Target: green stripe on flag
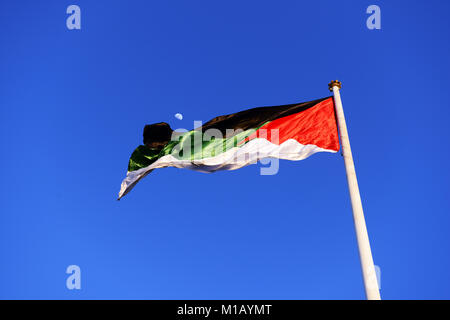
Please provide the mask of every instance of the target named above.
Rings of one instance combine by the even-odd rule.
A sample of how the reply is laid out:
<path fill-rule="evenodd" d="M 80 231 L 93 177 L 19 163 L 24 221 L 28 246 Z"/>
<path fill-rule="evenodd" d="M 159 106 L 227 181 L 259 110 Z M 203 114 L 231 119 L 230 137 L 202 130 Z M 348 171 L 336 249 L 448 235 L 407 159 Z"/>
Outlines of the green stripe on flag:
<path fill-rule="evenodd" d="M 222 138 L 220 132 L 208 131 L 203 133 L 199 130 L 193 130 L 179 135 L 176 140 L 171 141 L 161 150 L 153 149 L 146 146 L 142 145 L 135 149 L 130 158 L 128 167 L 128 171 L 134 171 L 149 166 L 158 159 L 166 155 L 171 155 L 177 159 L 182 160 L 198 160 L 216 156 L 235 147 L 241 147 L 247 143 L 238 144 L 243 141 L 262 126 L 267 123 L 261 124 L 261 126 L 243 131 L 236 131 L 230 138 Z M 217 137 L 213 137 L 216 132 Z"/>

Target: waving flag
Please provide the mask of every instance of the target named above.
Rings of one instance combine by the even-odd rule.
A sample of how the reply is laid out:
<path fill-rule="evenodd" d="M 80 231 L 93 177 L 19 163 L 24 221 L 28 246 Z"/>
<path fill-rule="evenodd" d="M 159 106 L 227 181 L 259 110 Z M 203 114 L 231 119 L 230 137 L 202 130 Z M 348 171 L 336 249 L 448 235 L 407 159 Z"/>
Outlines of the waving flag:
<path fill-rule="evenodd" d="M 181 132 L 173 131 L 168 124 L 164 122 L 145 126 L 143 144 L 133 152 L 129 161 L 127 176 L 122 183 L 119 195 L 119 199 L 131 190 L 139 180 L 156 168 L 169 167 L 186 168 L 203 172 L 212 172 L 220 170 L 234 170 L 253 163 L 265 158 L 274 158 L 290 160 L 302 160 L 317 152 L 338 152 L 339 144 L 333 97 L 328 97 L 321 99 L 304 103 L 267 107 L 260 107 L 214 118 L 200 127 L 188 132 Z"/>

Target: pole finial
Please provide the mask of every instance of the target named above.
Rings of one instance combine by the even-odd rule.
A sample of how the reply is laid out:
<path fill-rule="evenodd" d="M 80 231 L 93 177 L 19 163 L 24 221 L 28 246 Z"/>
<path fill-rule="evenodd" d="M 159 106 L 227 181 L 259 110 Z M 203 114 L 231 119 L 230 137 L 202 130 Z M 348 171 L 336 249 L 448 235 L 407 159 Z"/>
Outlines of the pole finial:
<path fill-rule="evenodd" d="M 330 82 L 329 85 L 329 90 L 332 91 L 333 91 L 333 87 L 336 86 L 340 89 L 342 88 L 342 84 L 341 82 L 337 80 L 334 80 Z"/>

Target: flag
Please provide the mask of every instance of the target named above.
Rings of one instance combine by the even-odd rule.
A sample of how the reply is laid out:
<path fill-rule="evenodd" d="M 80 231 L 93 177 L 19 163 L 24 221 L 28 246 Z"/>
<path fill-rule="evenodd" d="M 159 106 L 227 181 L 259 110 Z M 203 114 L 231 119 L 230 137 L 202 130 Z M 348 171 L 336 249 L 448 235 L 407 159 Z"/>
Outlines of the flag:
<path fill-rule="evenodd" d="M 208 173 L 220 170 L 234 170 L 266 158 L 275 158 L 289 160 L 302 160 L 317 152 L 329 152 L 336 153 L 339 149 L 339 142 L 333 98 L 329 97 L 308 102 L 270 107 L 259 107 L 227 115 L 220 116 L 213 119 L 196 129 L 186 132 L 173 131 L 167 123 L 163 122 L 145 126 L 143 134 L 143 144 L 134 150 L 129 161 L 127 175 L 122 183 L 119 195 L 119 199 L 130 191 L 138 181 L 157 168 L 170 167 L 185 168 Z"/>

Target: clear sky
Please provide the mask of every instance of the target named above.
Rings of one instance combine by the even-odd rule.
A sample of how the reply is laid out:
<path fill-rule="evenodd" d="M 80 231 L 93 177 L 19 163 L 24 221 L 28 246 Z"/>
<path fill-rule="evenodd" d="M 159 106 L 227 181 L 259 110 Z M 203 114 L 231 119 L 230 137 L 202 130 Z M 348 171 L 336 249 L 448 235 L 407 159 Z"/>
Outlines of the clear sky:
<path fill-rule="evenodd" d="M 75 299 L 361 299 L 365 297 L 342 156 L 322 152 L 300 162 L 282 161 L 278 175 L 261 177 L 259 164 L 231 172 L 208 174 L 173 168 L 155 170 L 119 203 L 116 199 L 132 150 L 142 142 L 143 125 L 166 120 L 174 128 L 192 129 L 194 120 L 204 120 L 253 107 L 301 102 L 329 96 L 327 85 L 333 78 L 343 82 L 342 96 L 375 263 L 381 268 L 381 294 L 384 299 L 450 299 L 450 182 L 449 157 L 450 1 L 324 1 L 85 1 L 1 1 L 0 8 L 0 116 L 1 173 L 0 208 L 0 298 Z M 66 7 L 76 3 L 81 9 L 81 30 L 66 29 Z M 77 264 L 81 269 L 81 290 L 66 289 L 66 267 Z M 368 30 L 366 8 L 373 3 L 381 7 L 381 30 Z M 181 112 L 183 121 L 173 117 Z"/>

